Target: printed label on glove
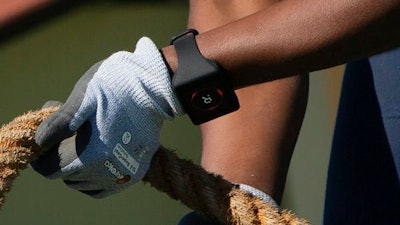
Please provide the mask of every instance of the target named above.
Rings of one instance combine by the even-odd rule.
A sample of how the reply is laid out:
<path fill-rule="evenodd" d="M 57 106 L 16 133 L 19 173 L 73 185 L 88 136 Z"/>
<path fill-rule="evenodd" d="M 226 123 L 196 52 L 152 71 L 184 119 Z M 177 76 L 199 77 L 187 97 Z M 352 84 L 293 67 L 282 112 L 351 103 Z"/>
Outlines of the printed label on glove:
<path fill-rule="evenodd" d="M 118 143 L 115 147 L 113 151 L 114 156 L 121 162 L 121 164 L 125 166 L 132 174 L 136 174 L 137 171 L 139 167 L 139 163 L 124 149 L 122 145 Z"/>
<path fill-rule="evenodd" d="M 130 176 L 128 175 L 122 175 L 122 174 L 112 162 L 108 160 L 107 159 L 104 163 L 104 165 L 107 169 L 113 176 L 117 178 L 117 179 L 116 183 L 121 184 L 123 184 L 129 181 L 130 180 Z"/>

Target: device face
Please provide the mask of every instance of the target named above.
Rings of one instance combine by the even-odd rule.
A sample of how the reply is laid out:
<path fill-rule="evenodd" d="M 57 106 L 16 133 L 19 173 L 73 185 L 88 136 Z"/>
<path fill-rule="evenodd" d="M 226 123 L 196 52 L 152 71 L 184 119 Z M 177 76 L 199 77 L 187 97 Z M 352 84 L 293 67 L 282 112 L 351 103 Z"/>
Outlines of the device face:
<path fill-rule="evenodd" d="M 205 88 L 205 89 L 194 92 L 191 97 L 191 103 L 195 108 L 199 110 L 208 111 L 213 110 L 221 106 L 223 102 L 224 94 L 222 90 L 218 88 Z"/>
<path fill-rule="evenodd" d="M 239 108 L 239 104 L 236 95 L 225 79 L 219 74 L 218 76 L 211 75 L 206 77 L 205 79 L 197 80 L 196 82 L 180 85 L 176 85 L 175 89 L 185 109 L 193 123 L 197 125 L 211 120 L 237 110 Z"/>

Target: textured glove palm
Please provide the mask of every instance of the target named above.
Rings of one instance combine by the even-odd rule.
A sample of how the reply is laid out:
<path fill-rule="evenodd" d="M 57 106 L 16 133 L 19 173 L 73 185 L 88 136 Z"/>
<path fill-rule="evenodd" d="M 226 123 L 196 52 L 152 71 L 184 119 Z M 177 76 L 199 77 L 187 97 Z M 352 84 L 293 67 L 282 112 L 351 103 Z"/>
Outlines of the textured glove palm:
<path fill-rule="evenodd" d="M 69 187 L 99 198 L 115 193 L 142 179 L 148 169 L 153 155 L 159 147 L 159 141 L 160 131 L 164 120 L 171 120 L 178 115 L 182 115 L 183 111 L 171 87 L 170 77 L 159 50 L 149 38 L 144 37 L 138 41 L 135 52 L 117 52 L 105 60 L 95 65 L 78 81 L 66 102 L 60 109 L 40 125 L 36 134 L 36 141 L 39 146 L 53 149 L 31 165 L 35 170 L 50 178 L 62 178 Z M 65 138 L 72 136 L 76 131 L 76 135 L 69 139 Z"/>

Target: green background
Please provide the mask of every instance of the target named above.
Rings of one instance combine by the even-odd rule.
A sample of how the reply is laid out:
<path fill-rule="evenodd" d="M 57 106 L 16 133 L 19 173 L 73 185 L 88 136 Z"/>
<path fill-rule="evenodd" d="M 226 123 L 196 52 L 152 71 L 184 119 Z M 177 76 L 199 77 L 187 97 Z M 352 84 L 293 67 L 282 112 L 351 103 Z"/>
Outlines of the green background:
<path fill-rule="evenodd" d="M 16 116 L 26 111 L 39 108 L 41 104 L 50 99 L 64 101 L 76 81 L 91 65 L 118 50 L 134 50 L 134 45 L 137 39 L 144 35 L 152 38 L 158 46 L 167 45 L 170 37 L 186 28 L 188 4 L 164 1 L 159 2 L 151 1 L 147 3 L 101 1 L 97 3 L 84 4 L 45 22 L 0 44 L 0 124 L 6 123 Z M 106 199 L 96 200 L 69 189 L 60 180 L 48 180 L 35 173 L 30 169 L 26 169 L 16 181 L 4 207 L 0 213 L 0 225 L 86 225 L 90 224 L 103 225 L 125 225 L 132 224 L 171 225 L 176 224 L 180 217 L 191 210 L 180 203 L 170 199 L 150 186 L 139 183 L 128 190 Z M 304 123 L 289 172 L 283 207 L 291 209 L 297 214 L 308 219 L 314 224 L 320 224 L 322 216 L 327 164 L 337 101 L 337 85 L 341 70 L 342 69 L 320 71 L 312 73 L 309 105 Z M 178 150 L 181 156 L 199 162 L 201 143 L 197 127 L 191 125 L 186 116 L 165 124 L 162 136 L 162 144 Z"/>

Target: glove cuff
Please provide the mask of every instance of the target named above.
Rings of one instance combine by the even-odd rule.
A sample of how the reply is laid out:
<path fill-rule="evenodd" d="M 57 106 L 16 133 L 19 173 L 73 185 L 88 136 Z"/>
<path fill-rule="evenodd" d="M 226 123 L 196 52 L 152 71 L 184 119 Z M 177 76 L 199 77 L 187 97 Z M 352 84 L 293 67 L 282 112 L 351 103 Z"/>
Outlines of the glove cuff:
<path fill-rule="evenodd" d="M 149 112 L 158 114 L 155 118 L 157 117 L 163 120 L 171 120 L 178 116 L 184 115 L 184 111 L 172 87 L 171 78 L 161 54 L 155 44 L 148 37 L 143 37 L 137 42 L 135 51 L 133 53 L 125 51 L 121 51 L 113 54 L 106 60 L 102 64 L 93 79 L 102 79 L 100 83 L 104 85 L 103 89 L 108 89 L 115 94 L 116 99 L 127 95 L 131 97 L 132 101 L 139 105 L 144 109 L 149 109 Z"/>
<path fill-rule="evenodd" d="M 171 120 L 175 116 L 181 116 L 185 114 L 182 106 L 172 87 L 171 76 L 168 68 L 165 62 L 161 53 L 157 47 L 151 39 L 147 37 L 143 37 L 137 42 L 134 55 L 139 57 L 135 58 L 140 62 L 139 64 L 144 67 L 148 71 L 152 71 L 152 74 L 145 74 L 141 77 L 141 81 L 147 86 L 154 96 L 154 98 L 157 102 L 160 107 L 158 110 L 161 110 L 169 107 L 173 111 L 169 112 L 161 112 L 164 114 L 166 113 L 165 118 Z M 173 115 L 171 118 L 171 112 Z"/>
<path fill-rule="evenodd" d="M 244 184 L 238 184 L 238 185 L 240 189 L 248 192 L 259 198 L 268 203 L 274 206 L 280 211 L 281 209 L 279 205 L 277 204 L 273 198 L 264 192 L 251 186 Z"/>

